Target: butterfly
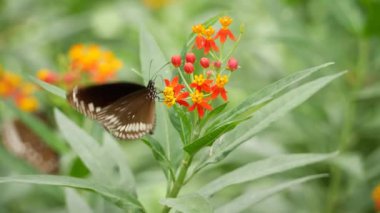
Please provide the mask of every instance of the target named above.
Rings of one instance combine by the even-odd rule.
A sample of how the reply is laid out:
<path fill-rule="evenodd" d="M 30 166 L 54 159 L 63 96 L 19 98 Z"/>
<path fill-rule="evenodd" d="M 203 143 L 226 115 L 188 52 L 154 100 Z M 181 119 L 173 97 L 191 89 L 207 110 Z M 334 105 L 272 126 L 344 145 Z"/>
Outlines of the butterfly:
<path fill-rule="evenodd" d="M 4 145 L 5 149 L 19 158 L 22 159 L 35 168 L 41 172 L 50 174 L 54 174 L 58 173 L 59 169 L 59 155 L 47 145 L 40 136 L 35 133 L 25 124 L 20 120 L 13 120 L 11 121 L 5 121 L 2 126 L 2 131 L 1 138 Z M 45 123 L 49 124 L 46 116 L 41 114 L 35 114 L 36 118 Z"/>
<path fill-rule="evenodd" d="M 119 82 L 97 85 L 92 85 L 80 88 L 76 87 L 71 91 L 67 93 L 67 100 L 76 110 L 90 118 L 95 120 L 102 124 L 106 130 L 112 134 L 116 138 L 129 140 L 138 139 L 142 137 L 148 133 L 153 134 L 155 123 L 155 100 L 157 96 L 157 91 L 153 80 L 150 80 L 146 87 L 138 84 L 125 82 Z"/>

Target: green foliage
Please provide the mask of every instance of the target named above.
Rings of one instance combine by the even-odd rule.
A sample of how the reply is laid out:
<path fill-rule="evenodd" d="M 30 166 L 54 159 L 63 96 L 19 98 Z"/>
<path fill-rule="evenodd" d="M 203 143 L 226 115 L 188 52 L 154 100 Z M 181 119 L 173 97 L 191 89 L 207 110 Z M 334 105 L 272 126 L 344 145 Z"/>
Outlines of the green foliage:
<path fill-rule="evenodd" d="M 79 208 L 84 212 L 157 212 L 159 207 L 164 212 L 327 212 L 374 212 L 370 194 L 380 178 L 380 155 L 378 129 L 380 123 L 379 96 L 379 51 L 377 47 L 380 33 L 378 8 L 380 4 L 376 1 L 308 1 L 304 0 L 251 2 L 243 0 L 228 2 L 181 1 L 158 8 L 149 8 L 141 2 L 87 2 L 69 1 L 47 4 L 43 1 L 8 1 L 1 2 L 2 22 L 0 57 L 3 68 L 22 72 L 26 76 L 34 75 L 35 70 L 45 67 L 54 69 L 55 56 L 64 52 L 75 42 L 99 43 L 122 57 L 126 68 L 119 73 L 120 80 L 147 82 L 153 78 L 159 90 L 163 88 L 162 78 L 171 78 L 177 71 L 167 67 L 169 54 L 178 54 L 178 47 L 182 47 L 181 56 L 191 50 L 195 35 L 182 32 L 193 24 L 218 25 L 219 10 L 228 10 L 235 23 L 244 22 L 245 30 L 239 46 L 233 56 L 239 59 L 240 68 L 228 85 L 228 103 L 218 105 L 201 120 L 191 116 L 184 108 L 176 106 L 168 109 L 160 102 L 156 102 L 157 123 L 154 135 L 145 137 L 139 142 L 116 141 L 99 126 L 70 109 L 65 100 L 66 90 L 31 77 L 31 81 L 45 90 L 39 97 L 46 104 L 42 109 L 55 117 L 55 124 L 50 126 L 6 102 L 0 104 L 1 120 L 8 120 L 9 116 L 21 120 L 50 147 L 59 153 L 62 160 L 59 175 L 18 175 L 37 173 L 31 167 L 12 156 L 0 145 L 0 176 L 0 183 L 27 183 L 65 187 L 64 197 L 55 191 L 48 193 L 49 187 L 33 187 L 15 184 L 3 185 L 4 192 L 0 197 L 0 212 L 22 212 L 26 209 L 41 212 L 65 211 L 74 212 Z M 326 160 L 325 166 L 312 165 Z M 312 67 L 303 71 L 292 72 L 305 67 Z M 107 27 L 98 20 L 111 23 Z M 61 62 L 62 71 L 68 67 Z M 137 75 L 129 71 L 135 67 Z M 334 59 L 335 65 L 326 62 Z M 333 72 L 346 69 L 350 72 Z M 212 17 L 204 22 L 204 17 Z"/>

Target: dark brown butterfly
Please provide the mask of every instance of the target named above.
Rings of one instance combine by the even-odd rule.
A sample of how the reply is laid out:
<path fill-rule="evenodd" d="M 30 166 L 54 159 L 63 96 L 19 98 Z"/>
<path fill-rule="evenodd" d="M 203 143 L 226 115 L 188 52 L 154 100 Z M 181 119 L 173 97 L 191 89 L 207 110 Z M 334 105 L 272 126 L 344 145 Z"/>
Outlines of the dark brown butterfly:
<path fill-rule="evenodd" d="M 138 139 L 148 133 L 152 134 L 155 126 L 155 99 L 157 96 L 157 92 L 154 85 L 154 81 L 151 80 L 146 87 L 141 85 L 132 83 L 120 82 L 98 85 L 93 85 L 80 88 L 76 87 L 67 94 L 67 100 L 74 108 L 83 114 L 99 122 L 115 137 L 121 139 Z"/>
<path fill-rule="evenodd" d="M 25 160 L 31 165 L 40 171 L 44 173 L 56 174 L 59 169 L 59 157 L 57 153 L 45 144 L 41 138 L 36 134 L 27 126 L 19 120 L 12 121 L 7 121 L 3 123 L 2 133 L 2 140 L 4 145 L 7 150 L 15 155 L 20 158 Z M 47 122 L 47 119 L 42 115 L 37 115 L 43 122 Z"/>

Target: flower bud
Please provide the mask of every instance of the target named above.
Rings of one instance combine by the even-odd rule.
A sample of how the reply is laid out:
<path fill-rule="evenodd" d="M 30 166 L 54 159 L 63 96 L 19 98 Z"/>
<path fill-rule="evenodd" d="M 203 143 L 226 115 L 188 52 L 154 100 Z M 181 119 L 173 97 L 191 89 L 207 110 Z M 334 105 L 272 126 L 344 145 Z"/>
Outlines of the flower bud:
<path fill-rule="evenodd" d="M 189 74 L 193 73 L 194 72 L 194 68 L 193 64 L 188 62 L 189 63 L 185 63 L 184 67 L 184 71 Z"/>
<path fill-rule="evenodd" d="M 206 73 L 207 78 L 211 77 L 213 74 L 213 70 L 207 70 Z"/>
<path fill-rule="evenodd" d="M 179 55 L 175 55 L 171 57 L 171 61 L 174 67 L 179 67 L 181 64 L 181 56 Z"/>
<path fill-rule="evenodd" d="M 214 63 L 213 61 L 213 66 L 218 69 L 221 67 L 221 62 L 219 61 L 215 61 Z"/>
<path fill-rule="evenodd" d="M 234 71 L 238 69 L 239 65 L 238 66 L 238 61 L 234 58 L 230 58 L 228 61 L 227 65 L 227 69 L 231 71 Z"/>
<path fill-rule="evenodd" d="M 203 68 L 208 68 L 209 66 L 209 59 L 205 57 L 203 57 L 200 59 L 200 63 Z"/>
<path fill-rule="evenodd" d="M 195 54 L 193 53 L 187 53 L 185 59 L 186 57 L 186 62 L 193 63 L 195 62 L 196 58 Z"/>

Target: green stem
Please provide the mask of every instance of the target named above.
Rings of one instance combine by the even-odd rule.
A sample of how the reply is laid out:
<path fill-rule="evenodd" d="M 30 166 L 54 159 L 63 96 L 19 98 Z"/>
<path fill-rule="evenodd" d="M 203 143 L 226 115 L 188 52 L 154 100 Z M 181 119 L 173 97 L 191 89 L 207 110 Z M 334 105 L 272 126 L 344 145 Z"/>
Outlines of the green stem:
<path fill-rule="evenodd" d="M 339 150 L 342 154 L 349 147 L 351 140 L 352 133 L 356 116 L 356 97 L 357 91 L 361 88 L 364 81 L 365 75 L 368 68 L 369 50 L 369 41 L 365 38 L 361 38 L 358 42 L 358 57 L 357 66 L 355 72 L 355 82 L 351 86 L 347 99 L 347 103 L 345 113 L 345 118 L 340 137 Z M 327 208 L 326 212 L 329 213 L 335 212 L 339 201 L 339 195 L 341 184 L 342 178 L 342 174 L 340 169 L 336 166 L 331 166 L 331 170 L 332 178 L 329 190 L 327 204 Z"/>
<path fill-rule="evenodd" d="M 183 75 L 181 70 L 179 69 L 181 68 L 178 68 L 178 72 L 180 76 L 188 90 L 189 91 L 192 93 L 193 92 L 191 88 L 187 82 L 187 81 Z"/>
<path fill-rule="evenodd" d="M 183 159 L 179 169 L 177 177 L 174 183 L 173 184 L 171 189 L 167 196 L 167 198 L 176 198 L 181 189 L 184 184 L 187 172 L 192 160 L 192 156 L 187 153 L 185 153 L 184 159 Z M 167 206 L 165 206 L 162 211 L 162 213 L 167 213 L 169 212 L 171 208 Z"/>

